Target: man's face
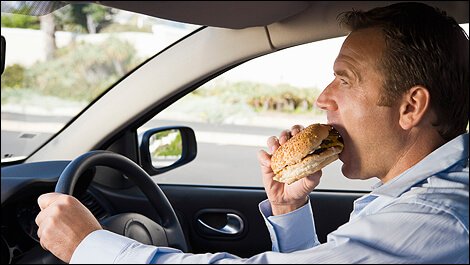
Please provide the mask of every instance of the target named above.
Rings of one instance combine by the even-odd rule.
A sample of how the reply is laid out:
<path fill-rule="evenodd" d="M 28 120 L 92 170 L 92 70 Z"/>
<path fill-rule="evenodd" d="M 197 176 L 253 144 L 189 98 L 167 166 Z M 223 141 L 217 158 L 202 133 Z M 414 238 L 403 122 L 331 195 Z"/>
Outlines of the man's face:
<path fill-rule="evenodd" d="M 384 177 L 396 161 L 394 154 L 398 153 L 399 142 L 398 107 L 394 106 L 388 107 L 377 105 L 382 92 L 383 77 L 379 70 L 378 66 L 385 44 L 380 30 L 376 28 L 370 28 L 352 32 L 346 39 L 334 64 L 335 79 L 327 86 L 317 100 L 317 105 L 327 111 L 328 122 L 336 128 L 343 137 L 345 146 L 339 158 L 344 162 L 342 170 L 346 177 L 354 179 L 367 179 L 373 177 Z"/>

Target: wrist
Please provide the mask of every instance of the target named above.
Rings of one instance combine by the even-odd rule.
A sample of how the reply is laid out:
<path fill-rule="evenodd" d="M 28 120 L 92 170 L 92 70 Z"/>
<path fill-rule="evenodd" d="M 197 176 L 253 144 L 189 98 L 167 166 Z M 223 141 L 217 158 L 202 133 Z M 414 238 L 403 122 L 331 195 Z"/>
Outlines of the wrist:
<path fill-rule="evenodd" d="M 296 201 L 291 203 L 275 203 L 270 201 L 273 216 L 281 215 L 289 213 L 298 209 L 305 205 L 308 201 L 308 197 L 305 197 L 305 199 Z"/>

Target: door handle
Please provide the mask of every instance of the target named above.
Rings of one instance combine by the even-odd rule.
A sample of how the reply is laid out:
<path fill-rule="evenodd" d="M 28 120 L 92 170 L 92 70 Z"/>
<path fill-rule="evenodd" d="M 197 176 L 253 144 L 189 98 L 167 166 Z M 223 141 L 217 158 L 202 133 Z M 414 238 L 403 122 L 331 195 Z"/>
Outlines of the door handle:
<path fill-rule="evenodd" d="M 232 213 L 227 213 L 226 216 L 226 222 L 224 226 L 222 227 L 215 227 L 212 225 L 207 223 L 203 220 L 201 218 L 197 218 L 198 223 L 204 228 L 205 228 L 205 233 L 209 234 L 210 235 L 230 235 L 232 236 L 241 234 L 243 231 L 245 226 L 242 218 L 236 214 Z"/>

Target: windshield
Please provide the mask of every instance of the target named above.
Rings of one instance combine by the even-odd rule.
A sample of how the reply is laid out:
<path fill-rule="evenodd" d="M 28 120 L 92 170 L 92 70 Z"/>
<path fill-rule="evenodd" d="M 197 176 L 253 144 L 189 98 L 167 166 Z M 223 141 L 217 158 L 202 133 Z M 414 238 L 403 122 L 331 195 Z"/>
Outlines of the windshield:
<path fill-rule="evenodd" d="M 92 4 L 47 5 L 47 9 L 28 6 L 25 4 L 40 3 L 31 1 L 20 1 L 6 2 L 2 1 L 1 32 L 6 40 L 5 70 L 1 77 L 1 161 L 6 162 L 24 159 L 49 140 L 88 105 L 122 77 L 146 60 L 179 39 L 193 31 L 199 26 L 175 22 L 154 18 L 148 16 Z M 22 14 L 32 14 L 41 16 L 31 16 Z M 4 13 L 5 11 L 17 13 Z"/>

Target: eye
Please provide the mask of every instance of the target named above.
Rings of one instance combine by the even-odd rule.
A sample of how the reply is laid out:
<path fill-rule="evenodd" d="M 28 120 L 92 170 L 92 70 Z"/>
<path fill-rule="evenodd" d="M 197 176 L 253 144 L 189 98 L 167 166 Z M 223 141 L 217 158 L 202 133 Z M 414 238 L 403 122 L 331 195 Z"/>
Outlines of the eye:
<path fill-rule="evenodd" d="M 339 80 L 341 86 L 342 85 L 349 85 L 349 81 L 348 78 L 345 77 L 341 75 L 338 75 L 335 73 L 334 72 L 335 80 Z"/>

